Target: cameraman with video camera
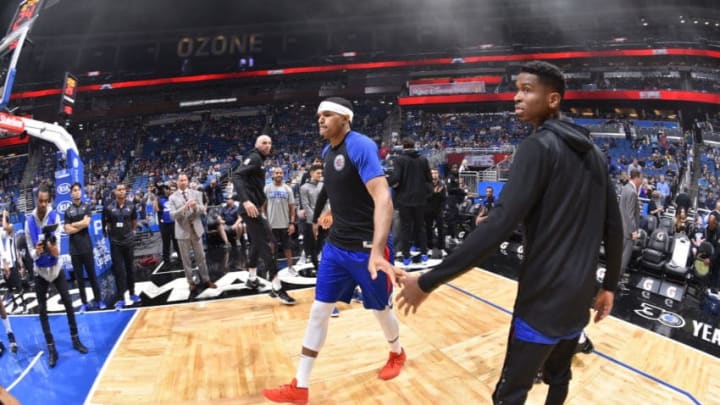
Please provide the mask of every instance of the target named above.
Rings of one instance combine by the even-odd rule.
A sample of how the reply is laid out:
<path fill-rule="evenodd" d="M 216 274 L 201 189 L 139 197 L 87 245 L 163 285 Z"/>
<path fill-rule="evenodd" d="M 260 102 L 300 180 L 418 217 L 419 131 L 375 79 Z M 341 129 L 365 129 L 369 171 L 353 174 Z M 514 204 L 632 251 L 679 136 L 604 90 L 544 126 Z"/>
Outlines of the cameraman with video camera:
<path fill-rule="evenodd" d="M 66 310 L 73 346 L 78 351 L 84 354 L 89 351 L 79 340 L 77 326 L 65 276 L 62 271 L 59 247 L 60 231 L 59 226 L 60 220 L 59 213 L 50 207 L 50 193 L 48 187 L 43 184 L 38 189 L 36 200 L 36 207 L 26 219 L 25 226 L 25 235 L 29 239 L 28 248 L 34 263 L 35 277 L 35 287 L 41 324 L 48 347 L 49 367 L 53 367 L 57 364 L 58 355 L 50 328 L 47 311 L 47 294 L 49 285 L 53 283 L 61 297 Z"/>

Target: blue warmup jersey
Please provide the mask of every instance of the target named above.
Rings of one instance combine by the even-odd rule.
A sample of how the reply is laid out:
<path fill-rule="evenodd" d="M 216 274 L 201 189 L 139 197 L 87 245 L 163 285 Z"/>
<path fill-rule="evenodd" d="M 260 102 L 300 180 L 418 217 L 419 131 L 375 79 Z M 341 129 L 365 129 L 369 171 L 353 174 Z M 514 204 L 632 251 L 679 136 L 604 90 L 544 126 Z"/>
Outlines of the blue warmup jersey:
<path fill-rule="evenodd" d="M 343 142 L 334 148 L 327 145 L 323 151 L 324 165 L 323 175 L 325 188 L 332 208 L 333 224 L 328 236 L 328 241 L 347 250 L 369 250 L 373 234 L 373 223 L 374 203 L 365 185 L 370 180 L 379 176 L 384 176 L 375 142 L 366 136 L 351 130 L 346 136 Z"/>
<path fill-rule="evenodd" d="M 374 203 L 365 185 L 369 181 L 384 174 L 379 160 L 377 147 L 374 141 L 362 134 L 351 131 L 340 144 L 333 148 L 328 145 L 323 151 L 324 165 L 324 183 L 332 209 L 333 221 L 323 252 L 318 271 L 316 290 L 316 299 L 322 302 L 333 303 L 337 301 L 350 302 L 353 290 L 358 285 L 362 288 L 364 307 L 371 309 L 382 310 L 391 305 L 392 284 L 384 273 L 380 272 L 375 280 L 371 280 L 368 270 L 369 254 L 372 242 L 374 221 Z M 388 237 L 388 245 L 385 250 L 386 259 L 392 257 L 392 240 Z"/>

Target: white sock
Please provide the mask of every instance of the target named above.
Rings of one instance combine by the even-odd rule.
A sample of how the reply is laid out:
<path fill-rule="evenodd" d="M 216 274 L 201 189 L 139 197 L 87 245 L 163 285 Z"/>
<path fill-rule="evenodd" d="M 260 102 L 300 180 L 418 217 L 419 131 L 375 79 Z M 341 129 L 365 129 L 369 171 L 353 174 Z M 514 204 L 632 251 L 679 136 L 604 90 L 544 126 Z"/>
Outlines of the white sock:
<path fill-rule="evenodd" d="M 389 308 L 382 311 L 374 310 L 373 312 L 380 323 L 381 327 L 390 346 L 390 350 L 399 355 L 402 351 L 402 347 L 399 338 L 399 324 L 393 310 Z"/>
<path fill-rule="evenodd" d="M 585 333 L 583 329 L 579 337 L 578 344 L 581 344 L 585 342 L 587 338 Z"/>
<path fill-rule="evenodd" d="M 13 333 L 9 317 L 6 316 L 6 317 L 2 319 L 6 332 L 7 333 Z"/>
<path fill-rule="evenodd" d="M 309 380 L 312 368 L 316 359 L 316 358 L 304 355 L 301 355 L 296 374 L 297 387 L 306 388 L 309 386 Z"/>
<path fill-rule="evenodd" d="M 257 268 L 250 268 L 248 269 L 249 273 L 249 280 L 255 280 L 257 277 Z"/>
<path fill-rule="evenodd" d="M 314 301 L 311 307 L 307 326 L 303 341 L 303 347 L 316 352 L 319 352 L 326 340 L 330 315 L 335 304 L 323 303 L 325 302 Z M 300 360 L 296 374 L 297 387 L 308 387 L 311 370 L 314 364 L 315 358 L 301 354 Z"/>
<path fill-rule="evenodd" d="M 282 288 L 282 284 L 277 274 L 273 279 L 272 282 L 272 289 L 276 291 L 280 290 Z"/>

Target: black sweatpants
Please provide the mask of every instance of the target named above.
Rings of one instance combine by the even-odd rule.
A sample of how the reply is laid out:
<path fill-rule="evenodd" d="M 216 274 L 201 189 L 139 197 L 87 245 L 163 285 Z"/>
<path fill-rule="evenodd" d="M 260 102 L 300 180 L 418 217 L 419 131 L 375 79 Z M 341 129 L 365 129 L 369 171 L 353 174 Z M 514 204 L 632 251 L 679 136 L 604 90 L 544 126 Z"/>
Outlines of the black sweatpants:
<path fill-rule="evenodd" d="M 494 404 L 504 404 L 508 405 L 524 404 L 528 393 L 532 387 L 534 379 L 541 368 L 543 372 L 543 380 L 549 387 L 545 405 L 563 404 L 568 392 L 569 382 L 572 376 L 571 367 L 571 361 L 574 354 L 579 336 L 573 339 L 561 340 L 556 344 L 541 344 L 525 342 L 516 338 L 511 328 L 506 355 L 500 379 L 496 386 L 492 399 Z"/>
<path fill-rule="evenodd" d="M 324 240 L 328 232 L 320 227 L 317 240 L 314 235 L 312 223 L 304 222 L 303 225 L 303 243 L 306 256 L 310 259 L 316 270 L 318 270 L 318 253 L 321 252 Z"/>
<path fill-rule="evenodd" d="M 95 269 L 93 254 L 91 249 L 88 253 L 71 255 L 73 270 L 78 287 L 81 300 L 83 304 L 87 304 L 87 300 L 84 283 L 83 268 L 87 274 L 93 293 L 93 297 L 95 301 L 101 300 L 101 295 Z"/>
<path fill-rule="evenodd" d="M 425 206 L 424 206 L 408 207 L 402 206 L 398 207 L 401 225 L 401 234 L 400 234 L 402 253 L 404 258 L 409 258 L 411 239 L 419 249 L 421 254 L 427 254 L 427 239 L 424 214 L 425 212 Z"/>
<path fill-rule="evenodd" d="M 269 223 L 264 217 L 260 216 L 253 218 L 243 214 L 242 216 L 246 226 L 246 232 L 250 240 L 248 263 L 248 268 L 257 268 L 258 259 L 262 259 L 266 268 L 268 280 L 272 281 L 278 272 L 278 270 L 272 248 L 274 241 Z"/>
<path fill-rule="evenodd" d="M 428 246 L 431 249 L 435 248 L 440 249 L 445 249 L 445 225 L 442 210 L 438 213 L 432 212 L 425 212 L 425 221 L 426 235 Z M 433 240 L 433 228 L 437 228 L 437 244 Z"/>
<path fill-rule="evenodd" d="M 176 238 L 175 237 L 175 223 L 161 223 L 160 228 L 162 240 L 162 258 L 166 266 L 170 264 L 170 244 L 172 243 L 176 252 L 177 252 L 179 256 L 179 246 Z"/>
<path fill-rule="evenodd" d="M 51 283 L 40 276 L 36 276 L 35 285 L 36 298 L 38 302 L 38 310 L 43 332 L 47 343 L 50 344 L 54 342 L 50 327 L 47 310 L 47 294 L 49 285 L 54 284 L 57 290 L 60 295 L 66 311 L 71 336 L 78 336 L 78 331 L 71 299 L 68 291 L 68 287 L 65 278 L 65 274 L 62 270 L 57 278 Z"/>
<path fill-rule="evenodd" d="M 111 252 L 112 268 L 115 279 L 117 291 L 117 301 L 124 299 L 123 296 L 125 290 L 129 290 L 130 294 L 134 296 L 134 248 L 132 245 L 128 246 L 122 246 L 111 243 Z"/>

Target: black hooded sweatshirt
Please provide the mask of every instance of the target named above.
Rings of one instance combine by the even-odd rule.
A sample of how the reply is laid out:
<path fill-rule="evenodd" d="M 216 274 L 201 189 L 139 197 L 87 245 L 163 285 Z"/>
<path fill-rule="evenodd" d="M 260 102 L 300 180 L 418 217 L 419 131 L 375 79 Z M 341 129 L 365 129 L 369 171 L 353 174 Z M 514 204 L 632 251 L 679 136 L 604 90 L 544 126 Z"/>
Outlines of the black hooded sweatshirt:
<path fill-rule="evenodd" d="M 593 143 L 586 129 L 568 122 L 557 120 L 548 120 L 522 142 L 515 154 L 508 181 L 504 187 L 502 197 L 487 217 L 452 254 L 433 270 L 422 275 L 419 280 L 420 289 L 427 292 L 481 264 L 516 228 L 519 222 L 524 225 L 524 259 L 519 270 L 518 290 L 513 313 L 543 335 L 551 337 L 565 336 L 581 331 L 589 320 L 591 306 L 596 290 L 596 276 L 600 244 L 604 240 L 607 259 L 603 288 L 614 292 L 619 278 L 622 252 L 622 224 L 615 191 L 609 179 L 605 156 Z"/>
<path fill-rule="evenodd" d="M 389 183 L 395 190 L 395 202 L 397 206 L 404 207 L 414 207 L 425 206 L 432 189 L 432 179 L 428 161 L 416 151 L 407 149 L 395 160 L 395 167 L 389 178 Z"/>

